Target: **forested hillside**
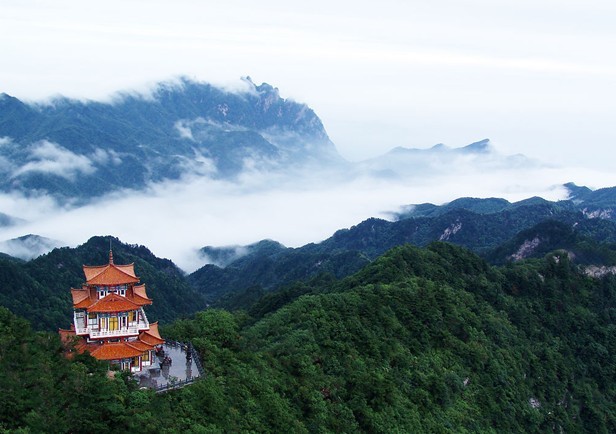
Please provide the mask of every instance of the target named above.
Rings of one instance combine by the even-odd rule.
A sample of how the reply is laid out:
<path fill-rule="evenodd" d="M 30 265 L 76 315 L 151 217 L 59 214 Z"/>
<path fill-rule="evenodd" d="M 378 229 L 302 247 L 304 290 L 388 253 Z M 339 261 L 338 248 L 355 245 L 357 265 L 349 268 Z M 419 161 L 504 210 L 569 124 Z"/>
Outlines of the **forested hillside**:
<path fill-rule="evenodd" d="M 72 310 L 71 287 L 78 288 L 85 282 L 82 265 L 103 265 L 108 262 L 110 243 L 113 249 L 115 262 L 119 264 L 135 263 L 136 274 L 146 286 L 148 295 L 157 301 L 147 308 L 148 316 L 154 321 L 158 320 L 169 321 L 195 312 L 206 307 L 205 299 L 187 283 L 182 271 L 175 266 L 170 260 L 157 258 L 146 247 L 126 244 L 113 237 L 94 237 L 76 248 L 59 248 L 28 262 L 19 261 L 9 257 L 0 259 L 0 305 L 29 320 L 36 330 L 56 330 L 60 327 L 67 327 L 72 321 Z"/>
<path fill-rule="evenodd" d="M 0 368 L 12 375 L 1 378 L 4 394 L 0 425 L 6 429 L 52 427 L 65 432 L 139 430 L 145 432 L 474 432 L 578 432 L 607 433 L 616 431 L 616 278 L 593 279 L 584 275 L 565 253 L 551 253 L 540 259 L 527 260 L 496 268 L 467 250 L 449 244 L 435 243 L 424 249 L 407 245 L 393 249 L 355 274 L 339 281 L 331 277 L 296 284 L 265 296 L 247 310 L 232 312 L 212 308 L 163 328 L 165 337 L 191 341 L 201 354 L 207 375 L 191 387 L 161 395 L 135 390 L 121 379 L 106 381 L 93 360 L 62 361 L 54 336 L 34 335 L 19 320 L 2 310 L 3 341 Z M 55 399 L 44 407 L 35 397 L 69 378 L 54 394 Z M 37 369 L 43 369 L 45 382 L 28 382 L 28 394 L 20 387 Z M 96 386 L 113 396 L 112 400 L 94 393 Z M 67 405 L 75 413 L 66 418 L 59 409 Z M 28 363 L 16 362 L 26 353 Z"/>
<path fill-rule="evenodd" d="M 279 244 L 267 241 L 235 249 L 204 247 L 203 253 L 219 265 L 209 264 L 189 275 L 190 282 L 213 304 L 221 306 L 234 306 L 233 298 L 245 296 L 248 292 L 263 293 L 298 280 L 306 280 L 327 272 L 338 278 L 350 275 L 391 248 L 407 243 L 424 246 L 434 241 L 445 241 L 468 248 L 493 264 L 501 264 L 530 257 L 541 257 L 551 250 L 565 249 L 573 253 L 576 263 L 603 266 L 616 265 L 616 188 L 607 188 L 594 191 L 567 183 L 570 199 L 554 202 L 537 197 L 511 203 L 503 199 L 460 198 L 444 205 L 423 204 L 410 206 L 393 221 L 371 218 L 347 229 L 339 230 L 326 240 L 296 248 L 285 248 Z"/>

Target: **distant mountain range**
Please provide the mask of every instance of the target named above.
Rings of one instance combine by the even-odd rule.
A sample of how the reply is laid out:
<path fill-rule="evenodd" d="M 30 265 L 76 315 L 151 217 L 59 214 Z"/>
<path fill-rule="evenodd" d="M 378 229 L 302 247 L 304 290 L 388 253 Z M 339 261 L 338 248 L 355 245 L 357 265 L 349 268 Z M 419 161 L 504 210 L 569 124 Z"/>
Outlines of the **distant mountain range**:
<path fill-rule="evenodd" d="M 159 84 L 150 95 L 119 94 L 110 102 L 82 101 L 60 98 L 43 103 L 26 103 L 6 94 L 0 94 L 0 191 L 21 193 L 30 196 L 42 194 L 54 196 L 64 202 L 80 204 L 112 192 L 125 189 L 139 191 L 154 183 L 194 176 L 232 180 L 249 171 L 278 172 L 301 178 L 301 173 L 313 173 L 332 169 L 343 178 L 362 175 L 400 177 L 449 169 L 463 163 L 465 171 L 469 166 L 490 168 L 532 163 L 523 156 L 501 156 L 493 149 L 487 139 L 462 148 L 451 149 L 442 144 L 424 150 L 399 147 L 380 157 L 352 164 L 342 158 L 329 138 L 319 117 L 307 105 L 279 97 L 279 90 L 266 83 L 257 85 L 245 77 L 243 90 L 232 91 L 183 78 L 177 82 Z M 9 224 L 12 216 L 0 216 L 0 224 Z"/>
<path fill-rule="evenodd" d="M 188 279 L 213 302 L 228 294 L 251 291 L 257 294 L 299 280 L 306 280 L 324 273 L 340 278 L 355 272 L 391 248 L 408 243 L 423 246 L 435 241 L 445 241 L 465 247 L 481 255 L 495 265 L 534 257 L 540 257 L 553 250 L 564 249 L 570 252 L 575 263 L 586 265 L 616 266 L 616 187 L 593 191 L 573 184 L 566 184 L 570 196 L 568 200 L 553 202 L 537 197 L 513 203 L 503 199 L 491 198 L 485 199 L 461 198 L 444 205 L 423 204 L 407 206 L 395 221 L 372 218 L 348 229 L 342 229 L 321 243 L 309 244 L 299 248 L 286 248 L 277 242 L 266 240 L 251 245 L 217 248 L 209 246 L 202 249 L 202 254 L 212 262 L 191 274 Z"/>
<path fill-rule="evenodd" d="M 66 244 L 60 241 L 47 238 L 36 235 L 31 234 L 0 242 L 0 252 L 10 252 L 11 256 L 25 260 L 29 260 L 35 258 L 56 248 L 65 246 Z"/>
<path fill-rule="evenodd" d="M 423 175 L 433 175 L 443 172 L 454 173 L 471 169 L 480 170 L 487 170 L 508 169 L 533 166 L 538 166 L 542 163 L 532 160 L 521 154 L 510 156 L 500 155 L 493 147 L 489 139 L 485 139 L 460 148 L 451 148 L 443 144 L 438 144 L 428 149 L 421 149 L 398 147 L 381 156 L 358 163 L 358 169 L 363 173 L 368 173 L 382 177 L 394 178 Z"/>
<path fill-rule="evenodd" d="M 246 77 L 242 91 L 231 91 L 186 79 L 157 86 L 150 95 L 120 94 L 111 102 L 85 102 L 60 98 L 47 103 L 27 104 L 6 94 L 0 95 L 0 191 L 35 196 L 40 194 L 51 195 L 66 204 L 83 204 L 108 193 L 125 189 L 140 191 L 154 183 L 191 177 L 232 180 L 252 171 L 292 173 L 299 186 L 302 174 L 328 170 L 348 177 L 368 175 L 379 177 L 405 178 L 445 170 L 484 170 L 539 164 L 521 155 L 505 156 L 498 153 L 487 139 L 457 149 L 440 144 L 428 149 L 395 148 L 385 155 L 353 164 L 342 159 L 317 116 L 307 105 L 281 98 L 277 89 L 267 84 L 257 85 Z M 613 266 L 610 243 L 616 242 L 616 194 L 614 188 L 593 190 L 570 183 L 566 185 L 570 198 L 555 203 L 537 197 L 514 203 L 498 198 L 461 198 L 440 206 L 429 203 L 410 205 L 393 214 L 394 221 L 371 218 L 348 229 L 341 229 L 321 243 L 290 249 L 275 241 L 265 240 L 248 246 L 204 247 L 199 253 L 205 266 L 190 275 L 188 280 L 209 303 L 251 288 L 257 292 L 328 273 L 336 277 L 348 276 L 393 247 L 407 243 L 423 246 L 433 241 L 445 241 L 469 248 L 495 264 L 540 255 L 551 249 L 567 248 L 584 264 Z M 30 234 L 3 242 L 0 249 L 26 261 L 63 243 Z M 18 225 L 20 217 L 0 213 L 0 226 Z"/>
<path fill-rule="evenodd" d="M 232 92 L 206 84 L 183 79 L 178 83 L 159 85 L 150 96 L 128 94 L 120 95 L 111 103 L 85 102 L 60 98 L 44 104 L 27 104 L 6 94 L 0 95 L 0 169 L 3 180 L 0 184 L 1 191 L 19 191 L 30 195 L 37 192 L 82 201 L 120 189 L 140 190 L 149 183 L 186 176 L 202 175 L 217 178 L 232 178 L 248 169 L 270 170 L 315 164 L 325 165 L 343 162 L 328 137 L 319 118 L 305 105 L 281 98 L 277 89 L 267 84 L 256 85 L 246 77 L 244 91 Z"/>
<path fill-rule="evenodd" d="M 402 211 L 394 214 L 397 219 L 402 219 L 414 217 L 436 217 L 455 209 L 463 209 L 480 214 L 489 214 L 504 211 L 513 211 L 517 208 L 530 205 L 550 204 L 550 202 L 538 196 L 513 203 L 501 198 L 485 198 L 485 199 L 467 197 L 460 198 L 440 206 L 428 203 L 404 206 Z M 616 220 L 616 195 L 614 187 L 605 188 L 594 190 L 584 186 L 578 186 L 573 183 L 568 183 L 563 186 L 568 193 L 567 199 L 556 203 L 559 208 L 581 212 L 589 218 L 601 218 L 611 220 Z"/>
<path fill-rule="evenodd" d="M 170 320 L 212 304 L 229 308 L 248 308 L 265 295 L 286 288 L 288 295 L 301 294 L 303 282 L 320 281 L 319 287 L 355 273 L 394 247 L 409 244 L 422 246 L 445 241 L 474 251 L 493 264 L 505 264 L 531 258 L 541 258 L 555 251 L 564 251 L 572 262 L 593 277 L 616 273 L 616 187 L 594 191 L 568 183 L 570 199 L 556 202 L 535 198 L 513 203 L 497 198 L 484 199 L 462 198 L 441 206 L 426 204 L 410 206 L 394 221 L 372 218 L 348 229 L 341 229 L 323 242 L 290 249 L 275 241 L 265 240 L 247 246 L 205 247 L 200 252 L 203 260 L 213 262 L 186 276 L 170 260 L 157 258 L 145 247 L 125 244 L 113 238 L 114 256 L 120 262 L 135 262 L 143 281 L 148 284 L 154 298 L 161 301 L 152 308 L 154 317 Z M 0 257 L 0 304 L 33 321 L 48 304 L 52 303 L 55 314 L 37 327 L 47 328 L 59 325 L 58 320 L 70 315 L 69 288 L 81 282 L 81 265 L 105 262 L 110 237 L 95 237 L 77 248 L 57 248 L 49 253 L 25 262 L 6 255 Z M 12 241 L 34 250 L 51 241 L 34 235 Z M 66 292 L 57 292 L 58 288 L 66 288 Z"/>

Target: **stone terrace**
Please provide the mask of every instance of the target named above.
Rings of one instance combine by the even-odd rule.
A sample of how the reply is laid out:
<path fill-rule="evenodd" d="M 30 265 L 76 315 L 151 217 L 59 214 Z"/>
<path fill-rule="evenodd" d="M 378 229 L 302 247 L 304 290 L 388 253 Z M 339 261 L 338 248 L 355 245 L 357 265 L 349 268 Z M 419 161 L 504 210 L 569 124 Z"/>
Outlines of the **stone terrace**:
<path fill-rule="evenodd" d="M 157 354 L 155 364 L 149 369 L 145 369 L 141 372 L 134 375 L 139 382 L 139 386 L 155 389 L 160 392 L 182 387 L 195 381 L 194 380 L 203 375 L 203 371 L 201 365 L 198 355 L 191 345 L 186 345 L 176 342 L 166 341 L 163 345 L 164 354 Z M 172 360 L 170 365 L 162 363 L 166 356 Z"/>

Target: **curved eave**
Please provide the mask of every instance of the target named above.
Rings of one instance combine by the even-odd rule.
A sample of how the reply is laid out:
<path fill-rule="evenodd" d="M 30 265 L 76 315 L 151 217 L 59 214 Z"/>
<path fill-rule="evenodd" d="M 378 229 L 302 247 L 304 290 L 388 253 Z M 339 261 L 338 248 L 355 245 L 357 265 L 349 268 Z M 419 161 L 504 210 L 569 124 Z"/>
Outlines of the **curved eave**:
<path fill-rule="evenodd" d="M 104 286 L 112 286 L 124 284 L 137 283 L 139 282 L 139 278 L 134 274 L 134 264 L 124 265 L 119 266 L 114 264 L 109 264 L 104 266 L 83 266 L 83 270 L 86 278 L 86 283 L 89 285 Z"/>
<path fill-rule="evenodd" d="M 111 294 L 99 300 L 93 304 L 89 307 L 88 311 L 94 313 L 107 313 L 122 312 L 138 310 L 140 307 L 139 305 L 119 295 L 115 294 Z"/>

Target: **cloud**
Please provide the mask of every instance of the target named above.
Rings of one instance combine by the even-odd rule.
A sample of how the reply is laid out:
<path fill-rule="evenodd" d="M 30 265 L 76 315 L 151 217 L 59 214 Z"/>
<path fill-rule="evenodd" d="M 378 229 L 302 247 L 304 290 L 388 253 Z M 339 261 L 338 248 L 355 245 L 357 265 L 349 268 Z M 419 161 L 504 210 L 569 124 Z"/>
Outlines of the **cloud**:
<path fill-rule="evenodd" d="M 211 160 L 196 151 L 194 159 L 186 159 L 185 178 L 152 184 L 144 191 L 121 190 L 80 208 L 58 203 L 47 197 L 28 198 L 20 195 L 0 195 L 0 210 L 26 221 L 0 229 L 0 240 L 14 238 L 27 234 L 36 234 L 75 246 L 95 235 L 116 235 L 124 242 L 146 245 L 158 256 L 170 258 L 188 273 L 201 266 L 209 259 L 200 256 L 197 250 L 205 246 L 242 246 L 269 238 L 292 248 L 326 239 L 339 229 L 353 226 L 370 217 L 388 218 L 405 205 L 427 202 L 441 204 L 463 196 L 484 197 L 502 197 L 513 202 L 534 196 L 555 200 L 566 197 L 562 184 L 571 181 L 594 188 L 616 185 L 616 175 L 611 171 L 586 170 L 573 167 L 562 168 L 529 163 L 511 164 L 511 159 L 495 152 L 476 152 L 469 155 L 452 153 L 452 149 L 435 159 L 414 160 L 410 154 L 402 158 L 393 154 L 399 165 L 391 166 L 398 175 L 384 176 L 377 170 L 359 170 L 350 166 L 276 170 L 264 170 L 258 161 L 246 160 L 247 169 L 232 181 L 212 178 L 214 166 Z M 55 170 L 64 170 L 74 174 L 91 169 L 92 162 L 120 158 L 104 150 L 94 151 L 92 161 L 72 153 L 53 143 L 41 142 L 32 151 L 37 163 L 47 162 Z"/>
<path fill-rule="evenodd" d="M 92 160 L 85 156 L 76 154 L 65 148 L 55 143 L 44 140 L 34 144 L 31 149 L 29 157 L 30 161 L 14 171 L 13 177 L 34 172 L 53 174 L 73 181 L 78 174 L 92 174 L 96 169 L 92 164 Z M 99 159 L 101 155 L 99 152 Z"/>
<path fill-rule="evenodd" d="M 12 138 L 7 136 L 3 136 L 5 137 L 0 137 L 0 147 L 1 147 L 8 144 L 12 143 Z"/>
<path fill-rule="evenodd" d="M 227 132 L 232 131 L 249 131 L 249 129 L 240 125 L 224 122 L 220 122 L 210 119 L 206 119 L 202 117 L 198 117 L 191 120 L 185 119 L 181 119 L 175 122 L 174 126 L 180 137 L 195 142 L 200 142 L 212 139 L 211 131 L 223 131 Z M 226 105 L 219 105 L 218 110 L 226 116 L 228 108 Z"/>
<path fill-rule="evenodd" d="M 502 197 L 514 201 L 537 195 L 554 200 L 564 198 L 565 191 L 559 186 L 569 181 L 596 187 L 616 184 L 616 177 L 610 173 L 587 172 L 533 167 L 471 171 L 460 168 L 450 173 L 444 171 L 430 176 L 422 174 L 402 180 L 377 178 L 367 175 L 346 177 L 342 174 L 333 175 L 322 172 L 286 174 L 254 171 L 245 173 L 235 182 L 215 180 L 202 176 L 155 184 L 143 192 L 121 191 L 81 208 L 65 209 L 54 203 L 0 195 L 0 207 L 19 217 L 27 210 L 30 223 L 0 229 L 0 239 L 10 239 L 30 232 L 74 245 L 84 243 L 90 236 L 112 234 L 126 242 L 146 245 L 158 256 L 170 258 L 186 271 L 191 271 L 203 265 L 205 260 L 199 257 L 197 250 L 204 246 L 246 245 L 265 239 L 272 239 L 292 247 L 326 239 L 339 229 L 352 226 L 370 217 L 387 217 L 403 205 L 423 202 L 442 203 L 471 194 L 476 197 Z M 117 218 L 118 212 L 128 209 L 135 211 L 121 219 Z"/>
<path fill-rule="evenodd" d="M 91 155 L 91 161 L 99 164 L 104 165 L 108 164 L 117 165 L 121 164 L 122 160 L 120 156 L 116 151 L 112 150 L 108 150 L 100 148 L 97 148 Z"/>
<path fill-rule="evenodd" d="M 174 125 L 174 127 L 178 132 L 181 138 L 188 139 L 194 142 L 194 138 L 192 133 L 191 126 L 190 122 L 189 122 L 185 120 L 178 120 Z"/>
<path fill-rule="evenodd" d="M 48 239 L 35 236 L 25 236 L 23 237 L 0 242 L 0 251 L 10 255 L 25 260 L 29 260 L 48 252 L 54 248 L 65 246 L 62 242 L 55 240 Z"/>
<path fill-rule="evenodd" d="M 217 169 L 215 161 L 205 156 L 197 149 L 193 149 L 194 154 L 193 154 L 192 158 L 187 158 L 183 156 L 177 156 L 180 160 L 180 169 L 182 170 L 186 177 L 202 176 L 209 177 L 213 176 L 217 171 Z"/>

